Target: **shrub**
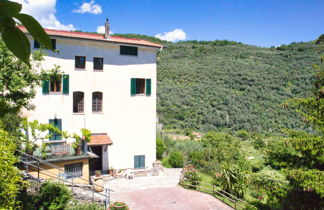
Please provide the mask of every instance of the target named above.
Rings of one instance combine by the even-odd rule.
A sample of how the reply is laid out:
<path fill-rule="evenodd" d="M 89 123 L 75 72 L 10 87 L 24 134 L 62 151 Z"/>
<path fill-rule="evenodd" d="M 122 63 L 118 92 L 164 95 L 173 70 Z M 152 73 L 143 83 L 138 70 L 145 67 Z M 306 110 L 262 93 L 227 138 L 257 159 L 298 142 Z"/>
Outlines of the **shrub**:
<path fill-rule="evenodd" d="M 69 190 L 64 184 L 55 182 L 50 182 L 46 181 L 42 186 L 36 199 L 36 205 L 38 209 L 39 209 L 60 210 L 65 208 L 68 202 L 71 198 L 72 196 Z"/>
<path fill-rule="evenodd" d="M 94 203 L 80 203 L 78 204 L 70 205 L 66 208 L 64 209 L 67 210 L 104 210 L 104 207 L 98 204 Z"/>
<path fill-rule="evenodd" d="M 249 137 L 249 133 L 245 130 L 240 130 L 236 132 L 237 137 L 243 140 L 247 140 Z"/>
<path fill-rule="evenodd" d="M 165 151 L 166 150 L 166 146 L 163 140 L 164 139 L 158 138 L 157 137 L 156 144 L 156 158 L 160 160 L 163 158 L 163 154 Z"/>
<path fill-rule="evenodd" d="M 171 152 L 169 158 L 169 163 L 170 163 L 172 167 L 177 168 L 182 168 L 183 166 L 183 161 L 184 163 L 183 158 L 184 160 L 183 155 L 183 154 L 179 152 Z"/>
<path fill-rule="evenodd" d="M 196 189 L 196 186 L 200 184 L 198 183 L 201 182 L 201 178 L 198 173 L 196 169 L 195 169 L 193 165 L 189 165 L 185 167 L 184 172 L 184 176 L 185 180 L 186 180 L 193 186 L 191 186 L 188 188 Z"/>
<path fill-rule="evenodd" d="M 13 165 L 18 161 L 14 154 L 15 152 L 15 144 L 13 140 L 6 131 L 3 130 L 0 124 L 0 181 L 0 208 L 9 209 L 13 207 L 18 206 L 15 199 L 21 187 L 22 180 L 21 178 L 20 171 Z"/>
<path fill-rule="evenodd" d="M 222 165 L 222 169 L 220 173 L 215 173 L 213 184 L 217 186 L 220 186 L 223 190 L 240 198 L 242 198 L 247 188 L 247 167 L 245 162 L 242 161 L 237 164 L 230 164 L 226 163 Z"/>

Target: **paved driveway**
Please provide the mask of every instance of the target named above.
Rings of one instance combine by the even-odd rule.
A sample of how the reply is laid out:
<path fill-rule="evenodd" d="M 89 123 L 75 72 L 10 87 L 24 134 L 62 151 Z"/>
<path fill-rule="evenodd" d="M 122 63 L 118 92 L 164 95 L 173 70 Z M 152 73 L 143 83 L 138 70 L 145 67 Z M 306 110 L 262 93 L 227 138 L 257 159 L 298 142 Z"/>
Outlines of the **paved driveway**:
<path fill-rule="evenodd" d="M 227 209 L 231 209 L 227 205 L 210 195 L 192 190 L 185 189 L 177 185 L 179 180 L 181 169 L 165 169 L 163 175 L 157 176 L 141 177 L 137 177 L 131 180 L 123 179 L 119 179 L 113 180 L 108 183 L 109 188 L 115 190 L 111 194 L 112 200 L 126 202 L 129 206 L 131 210 L 188 210 Z"/>

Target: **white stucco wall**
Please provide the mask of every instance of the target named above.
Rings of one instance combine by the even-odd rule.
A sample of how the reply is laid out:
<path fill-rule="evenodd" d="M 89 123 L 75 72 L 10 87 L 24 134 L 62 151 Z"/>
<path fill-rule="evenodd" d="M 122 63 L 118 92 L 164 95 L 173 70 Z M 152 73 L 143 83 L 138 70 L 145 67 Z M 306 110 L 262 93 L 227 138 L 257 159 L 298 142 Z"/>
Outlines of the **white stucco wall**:
<path fill-rule="evenodd" d="M 113 141 L 113 145 L 109 146 L 108 150 L 109 160 L 109 167 L 120 168 L 130 168 L 134 167 L 134 155 L 145 155 L 146 166 L 150 168 L 155 160 L 155 144 L 156 94 L 156 48 L 138 46 L 138 56 L 132 56 L 120 55 L 119 48 L 119 44 L 105 42 L 57 37 L 51 37 L 56 39 L 56 48 L 61 52 L 58 54 L 48 51 L 48 55 L 42 63 L 42 67 L 46 69 L 53 68 L 54 64 L 59 65 L 62 72 L 70 75 L 69 95 L 55 94 L 43 95 L 41 86 L 37 90 L 36 98 L 31 101 L 37 108 L 32 111 L 24 111 L 23 115 L 28 116 L 30 120 L 37 120 L 47 124 L 49 119 L 54 119 L 55 115 L 58 119 L 62 119 L 62 130 L 72 133 L 79 133 L 81 128 L 85 128 L 89 129 L 94 133 L 107 133 Z M 130 96 L 130 82 L 131 78 L 150 78 L 152 81 L 152 89 L 151 96 Z M 81 91 L 85 93 L 84 102 L 84 114 L 73 114 L 73 91 Z M 92 113 L 92 92 L 96 91 L 103 92 L 103 113 Z M 104 68 L 103 72 L 93 71 L 93 57 L 104 57 Z M 74 68 L 75 62 L 75 56 L 86 56 L 86 70 L 77 70 Z M 30 45 L 33 46 L 33 40 Z"/>

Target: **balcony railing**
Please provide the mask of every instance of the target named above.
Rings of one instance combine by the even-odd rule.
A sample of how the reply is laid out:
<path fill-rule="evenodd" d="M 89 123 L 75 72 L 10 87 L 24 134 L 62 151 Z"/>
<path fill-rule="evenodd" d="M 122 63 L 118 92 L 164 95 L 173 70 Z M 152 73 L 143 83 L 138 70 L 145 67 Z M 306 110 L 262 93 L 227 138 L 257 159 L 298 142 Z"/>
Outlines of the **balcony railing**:
<path fill-rule="evenodd" d="M 36 149 L 33 153 L 34 156 L 49 159 L 49 158 L 68 157 L 82 155 L 84 154 L 83 150 L 81 149 L 76 152 L 74 148 L 73 149 L 72 144 L 60 143 L 52 143 L 47 145 L 45 150 L 43 152 L 41 147 L 36 148 Z"/>

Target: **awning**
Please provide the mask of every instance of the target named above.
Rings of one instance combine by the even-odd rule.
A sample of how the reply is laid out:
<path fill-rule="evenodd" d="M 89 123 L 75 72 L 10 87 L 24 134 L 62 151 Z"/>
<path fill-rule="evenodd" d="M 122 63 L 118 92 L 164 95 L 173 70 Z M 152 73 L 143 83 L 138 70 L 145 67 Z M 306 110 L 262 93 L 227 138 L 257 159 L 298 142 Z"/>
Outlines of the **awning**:
<path fill-rule="evenodd" d="M 98 134 L 92 134 L 91 137 L 90 142 L 87 144 L 90 146 L 94 146 L 107 145 L 111 145 L 113 143 L 109 136 L 105 133 L 102 133 Z"/>

